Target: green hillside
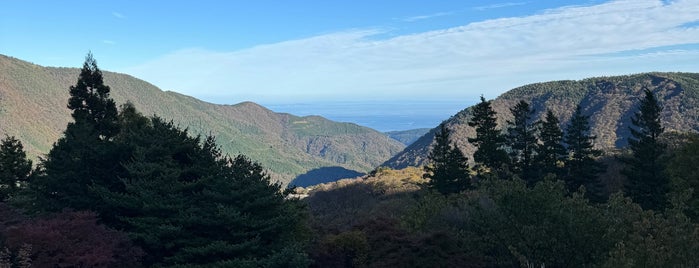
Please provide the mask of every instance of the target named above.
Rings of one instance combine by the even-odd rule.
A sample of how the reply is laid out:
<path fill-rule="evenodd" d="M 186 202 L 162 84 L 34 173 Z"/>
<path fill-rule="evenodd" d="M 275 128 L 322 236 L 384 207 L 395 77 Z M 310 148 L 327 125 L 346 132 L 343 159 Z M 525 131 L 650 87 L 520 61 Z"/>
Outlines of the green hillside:
<path fill-rule="evenodd" d="M 118 104 L 130 101 L 145 115 L 155 115 L 172 120 L 183 127 L 188 127 L 191 133 L 216 136 L 224 152 L 233 155 L 242 153 L 257 161 L 270 170 L 273 177 L 287 183 L 297 176 L 321 167 L 338 167 L 361 172 L 369 171 L 402 149 L 404 145 L 379 132 L 355 124 L 334 122 L 318 116 L 300 117 L 283 113 L 277 113 L 251 102 L 245 102 L 234 105 L 216 105 L 174 92 L 163 91 L 151 84 L 128 75 L 104 71 L 105 83 L 111 87 L 111 95 Z M 23 142 L 28 153 L 34 157 L 44 155 L 59 137 L 71 118 L 66 106 L 69 95 L 68 88 L 76 82 L 80 69 L 43 67 L 6 56 L 0 55 L 0 135 L 14 135 Z"/>
<path fill-rule="evenodd" d="M 392 138 L 399 141 L 407 146 L 411 144 L 431 130 L 432 129 L 426 128 L 421 128 L 417 129 L 414 129 L 398 131 L 390 131 L 385 133 Z"/>
<path fill-rule="evenodd" d="M 603 149 L 621 148 L 627 144 L 626 138 L 629 134 L 630 119 L 636 108 L 645 88 L 651 89 L 658 97 L 663 106 L 662 119 L 666 132 L 699 132 L 699 73 L 644 73 L 632 75 L 592 78 L 576 81 L 557 81 L 532 84 L 512 89 L 493 100 L 492 107 L 498 114 L 500 129 L 504 129 L 506 120 L 511 120 L 510 108 L 521 99 L 529 102 L 535 111 L 535 118 L 542 118 L 550 108 L 559 118 L 564 128 L 576 107 L 580 103 L 584 113 L 590 115 L 592 133 L 597 136 L 596 146 Z M 395 168 L 421 165 L 425 160 L 434 136 L 434 128 L 383 165 Z M 471 108 L 467 108 L 445 121 L 453 133 L 452 138 L 471 160 L 474 149 L 467 139 L 475 136 L 475 130 L 466 124 L 470 119 Z"/>

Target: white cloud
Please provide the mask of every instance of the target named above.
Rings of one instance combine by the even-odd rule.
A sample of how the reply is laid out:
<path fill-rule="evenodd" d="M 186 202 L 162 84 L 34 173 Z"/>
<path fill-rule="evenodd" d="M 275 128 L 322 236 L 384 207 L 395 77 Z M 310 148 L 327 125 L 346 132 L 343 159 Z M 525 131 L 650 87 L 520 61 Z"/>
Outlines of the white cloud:
<path fill-rule="evenodd" d="M 508 2 L 504 3 L 498 3 L 489 5 L 474 7 L 475 10 L 483 11 L 484 10 L 502 8 L 515 6 L 519 6 L 527 4 L 527 2 Z"/>
<path fill-rule="evenodd" d="M 426 15 L 421 15 L 410 17 L 401 20 L 407 22 L 412 22 L 422 20 L 431 19 L 433 18 L 447 16 L 455 14 L 455 12 L 437 12 L 439 13 L 435 13 Z"/>
<path fill-rule="evenodd" d="M 125 17 L 122 13 L 116 12 L 112 12 L 112 15 L 117 18 L 120 19 L 124 19 Z"/>
<path fill-rule="evenodd" d="M 355 30 L 266 45 L 230 52 L 219 52 L 202 49 L 184 49 L 123 71 L 147 80 L 167 90 L 172 90 L 195 96 L 224 96 L 227 102 L 247 100 L 260 101 L 287 101 L 316 99 L 423 98 L 472 98 L 483 93 L 488 97 L 494 97 L 507 89 L 527 83 L 560 79 L 577 79 L 591 76 L 620 74 L 647 71 L 699 71 L 699 48 L 663 52 L 662 48 L 686 44 L 699 44 L 699 28 L 682 26 L 699 20 L 699 0 L 681 0 L 670 2 L 643 0 L 625 0 L 590 6 L 565 7 L 530 16 L 489 20 L 443 30 L 400 36 L 382 40 L 374 37 L 384 31 L 377 29 Z M 637 52 L 658 47 L 657 52 L 641 54 Z M 624 51 L 625 56 L 613 55 Z"/>

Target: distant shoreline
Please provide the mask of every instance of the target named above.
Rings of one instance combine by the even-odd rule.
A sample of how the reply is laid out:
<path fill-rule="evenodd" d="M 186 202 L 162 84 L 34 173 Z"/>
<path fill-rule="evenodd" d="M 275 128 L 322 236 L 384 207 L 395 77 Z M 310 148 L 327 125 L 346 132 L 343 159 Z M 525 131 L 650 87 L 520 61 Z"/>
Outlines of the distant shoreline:
<path fill-rule="evenodd" d="M 334 121 L 343 122 L 349 122 L 374 129 L 381 132 L 408 130 L 422 128 L 434 128 L 442 122 L 462 110 L 476 103 L 476 99 L 471 102 L 459 101 L 373 101 L 319 102 L 260 104 L 276 112 L 287 113 L 299 116 L 318 115 Z"/>

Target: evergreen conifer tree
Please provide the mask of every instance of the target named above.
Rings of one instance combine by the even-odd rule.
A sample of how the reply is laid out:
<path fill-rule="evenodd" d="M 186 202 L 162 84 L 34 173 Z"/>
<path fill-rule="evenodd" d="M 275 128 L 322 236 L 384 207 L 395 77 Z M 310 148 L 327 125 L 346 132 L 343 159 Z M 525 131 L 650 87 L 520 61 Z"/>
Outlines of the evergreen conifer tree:
<path fill-rule="evenodd" d="M 661 156 L 665 150 L 665 145 L 659 139 L 665 128 L 661 127 L 660 114 L 662 109 L 656 97 L 649 89 L 644 89 L 644 98 L 640 101 L 639 109 L 634 115 L 631 120 L 633 127 L 630 127 L 631 135 L 628 140 L 631 152 L 631 156 L 622 160 L 627 164 L 622 172 L 627 178 L 627 193 L 631 198 L 645 209 L 650 209 L 659 210 L 665 207 L 666 201 L 666 193 L 668 189 L 668 178 L 664 175 L 665 165 L 661 160 Z"/>
<path fill-rule="evenodd" d="M 446 195 L 453 193 L 457 193 L 469 188 L 471 184 L 468 165 L 468 160 L 463 154 L 459 148 L 452 144 L 449 140 L 450 132 L 444 123 L 440 125 L 440 129 L 435 136 L 435 143 L 429 155 L 429 164 L 424 167 L 425 172 L 424 177 L 429 179 L 428 187 Z"/>
<path fill-rule="evenodd" d="M 59 211 L 65 208 L 72 208 L 78 210 L 89 209 L 105 215 L 109 208 L 100 208 L 96 196 L 88 190 L 89 186 L 98 184 L 118 189 L 122 187 L 118 177 L 124 169 L 120 166 L 119 154 L 111 140 L 119 131 L 116 106 L 114 102 L 109 96 L 110 88 L 103 83 L 102 73 L 98 67 L 91 53 L 88 53 L 76 84 L 70 87 L 70 97 L 67 107 L 72 110 L 72 116 L 74 121 L 69 123 L 63 135 L 54 145 L 47 156 L 40 165 L 41 169 L 39 174 L 30 186 L 39 210 Z"/>
<path fill-rule="evenodd" d="M 223 156 L 212 136 L 202 141 L 200 137 L 191 137 L 187 131 L 159 118 L 145 118 L 131 107 L 125 107 L 121 113 L 122 131 L 114 138 L 121 147 L 132 153 L 130 160 L 122 162 L 126 170 L 123 175 L 124 191 L 118 191 L 99 184 L 91 187 L 101 198 L 117 217 L 112 226 L 126 231 L 145 252 L 144 265 L 149 266 L 263 267 L 302 267 L 308 264 L 303 250 L 302 236 L 298 233 L 303 227 L 303 210 L 301 204 L 294 200 L 287 200 L 280 190 L 280 185 L 271 183 L 261 166 L 242 156 L 232 159 Z"/>
<path fill-rule="evenodd" d="M 32 167 L 32 161 L 28 159 L 24 150 L 21 142 L 13 136 L 6 136 L 0 143 L 0 202 L 6 201 L 9 198 L 17 194 L 20 188 L 26 187 Z"/>
<path fill-rule="evenodd" d="M 481 95 L 481 102 L 474 106 L 471 119 L 468 123 L 468 125 L 475 128 L 476 132 L 476 137 L 467 140 L 477 148 L 473 156 L 476 163 L 492 170 L 501 168 L 502 165 L 509 163 L 508 155 L 504 149 L 505 137 L 497 127 L 496 113 L 491 106 L 490 101 L 486 101 Z"/>
<path fill-rule="evenodd" d="M 532 121 L 532 117 L 534 112 L 526 101 L 521 100 L 510 110 L 513 116 L 513 121 L 507 121 L 508 125 L 508 129 L 507 140 L 510 147 L 510 158 L 512 162 L 512 171 L 533 186 L 536 181 L 537 177 L 534 167 L 534 159 L 536 155 L 537 140 L 536 133 L 536 126 Z"/>
<path fill-rule="evenodd" d="M 603 197 L 602 187 L 598 177 L 605 167 L 602 163 L 598 162 L 595 158 L 602 155 L 602 151 L 594 148 L 594 141 L 597 137 L 590 134 L 589 116 L 583 115 L 581 107 L 578 105 L 567 127 L 564 142 L 567 146 L 569 154 L 567 161 L 565 162 L 566 176 L 566 181 L 568 188 L 571 192 L 577 191 L 580 186 L 585 186 L 588 198 L 598 201 Z"/>
<path fill-rule="evenodd" d="M 567 154 L 566 148 L 563 145 L 563 132 L 560 127 L 559 119 L 555 116 L 551 110 L 548 110 L 544 120 L 540 122 L 539 140 L 542 142 L 538 145 L 536 161 L 536 168 L 540 177 L 543 177 L 547 174 L 553 174 L 559 176 L 563 175 L 562 172 L 562 165 L 566 158 Z"/>
<path fill-rule="evenodd" d="M 88 124 L 93 128 L 100 139 L 105 140 L 110 138 L 118 133 L 117 110 L 115 102 L 109 97 L 110 87 L 104 84 L 102 72 L 98 67 L 92 53 L 88 53 L 80 73 L 77 83 L 69 88 L 70 96 L 67 107 L 72 110 L 72 116 L 76 124 L 84 123 Z"/>

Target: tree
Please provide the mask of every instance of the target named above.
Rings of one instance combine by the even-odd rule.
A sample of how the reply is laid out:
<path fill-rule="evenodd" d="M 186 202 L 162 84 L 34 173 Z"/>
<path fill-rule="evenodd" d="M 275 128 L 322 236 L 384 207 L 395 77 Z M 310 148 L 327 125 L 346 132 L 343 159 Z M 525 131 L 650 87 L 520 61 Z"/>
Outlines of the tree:
<path fill-rule="evenodd" d="M 655 96 L 648 88 L 643 91 L 645 96 L 641 101 L 638 110 L 631 119 L 633 127 L 629 127 L 632 136 L 628 139 L 631 156 L 622 160 L 626 165 L 622 173 L 628 178 L 627 187 L 627 193 L 631 198 L 645 209 L 650 209 L 659 210 L 665 207 L 666 201 L 665 196 L 668 190 L 668 179 L 664 173 L 665 166 L 660 157 L 665 152 L 665 145 L 659 139 L 664 130 L 660 121 L 660 112 L 663 110 Z"/>
<path fill-rule="evenodd" d="M 580 186 L 585 186 L 589 198 L 597 200 L 602 199 L 602 186 L 598 178 L 599 174 L 603 171 L 605 167 L 602 163 L 598 162 L 595 158 L 601 156 L 602 151 L 594 148 L 594 141 L 597 137 L 590 134 L 589 120 L 589 116 L 583 115 L 581 107 L 578 105 L 567 127 L 564 139 L 569 155 L 565 163 L 566 175 L 566 181 L 568 188 L 571 192 L 575 192 Z"/>
<path fill-rule="evenodd" d="M 535 184 L 537 177 L 534 168 L 534 158 L 536 154 L 537 139 L 535 135 L 536 129 L 536 125 L 531 121 L 534 111 L 526 101 L 521 100 L 510 110 L 514 118 L 513 121 L 507 121 L 508 125 L 508 133 L 506 137 L 510 148 L 510 157 L 512 164 L 513 171 L 517 174 L 531 186 Z"/>
<path fill-rule="evenodd" d="M 672 158 L 668 161 L 667 172 L 671 179 L 672 190 L 676 192 L 692 189 L 691 195 L 687 201 L 687 215 L 695 221 L 699 220 L 699 169 L 696 168 L 699 166 L 699 135 L 693 133 L 685 144 L 674 152 Z"/>
<path fill-rule="evenodd" d="M 124 186 L 122 191 L 99 185 L 90 187 L 111 210 L 117 220 L 112 225 L 127 232 L 136 244 L 145 251 L 144 266 L 190 265 L 195 266 L 221 266 L 236 267 L 283 266 L 292 267 L 306 265 L 306 259 L 302 245 L 303 208 L 297 200 L 287 200 L 281 192 L 279 184 L 272 184 L 260 165 L 242 156 L 233 159 L 223 156 L 212 138 L 191 137 L 187 131 L 157 117 L 145 118 L 129 107 L 121 112 L 122 131 L 114 138 L 118 145 L 130 153 L 130 160 L 121 162 L 126 171 L 122 176 Z"/>
<path fill-rule="evenodd" d="M 435 136 L 435 143 L 428 157 L 430 163 L 424 167 L 425 173 L 424 178 L 429 179 L 428 187 L 437 191 L 443 194 L 457 193 L 470 188 L 470 178 L 468 164 L 468 160 L 458 147 L 452 145 L 449 140 L 450 132 L 445 124 L 441 124 L 440 129 Z"/>
<path fill-rule="evenodd" d="M 503 164 L 507 164 L 509 161 L 506 151 L 503 149 L 505 141 L 505 136 L 497 128 L 496 113 L 491 106 L 490 101 L 486 101 L 481 95 L 481 102 L 474 106 L 471 119 L 467 125 L 475 128 L 476 132 L 476 137 L 467 140 L 477 148 L 473 156 L 475 162 L 491 170 L 500 168 Z"/>
<path fill-rule="evenodd" d="M 92 53 L 88 53 L 80 73 L 79 78 L 75 86 L 70 87 L 70 96 L 67 108 L 72 109 L 72 116 L 76 123 L 86 123 L 92 126 L 101 139 L 109 139 L 118 133 L 117 111 L 115 102 L 109 96 L 110 89 L 109 86 L 104 85 L 102 72 L 98 67 Z"/>
<path fill-rule="evenodd" d="M 537 146 L 536 168 L 540 177 L 550 174 L 561 176 L 562 175 L 562 163 L 566 160 L 567 152 L 563 144 L 563 132 L 560 127 L 559 119 L 555 116 L 551 110 L 548 110 L 544 120 L 539 123 L 540 128 L 539 135 L 539 140 L 542 142 Z"/>
<path fill-rule="evenodd" d="M 99 207 L 102 203 L 88 188 L 94 185 L 102 185 L 112 188 L 119 189 L 123 188 L 119 177 L 123 172 L 120 155 L 111 139 L 118 133 L 119 129 L 116 106 L 113 100 L 109 98 L 110 88 L 103 84 L 102 74 L 90 52 L 87 57 L 75 86 L 70 86 L 70 97 L 67 107 L 72 110 L 72 116 L 75 121 L 69 123 L 63 135 L 54 145 L 46 157 L 41 163 L 38 175 L 31 185 L 31 193 L 36 201 L 37 209 L 51 211 L 60 211 L 65 208 L 72 208 L 78 210 L 92 210 L 104 215 L 108 215 L 109 208 Z"/>
<path fill-rule="evenodd" d="M 32 161 L 28 159 L 24 150 L 21 142 L 13 136 L 6 136 L 0 143 L 0 201 L 4 201 L 16 194 L 20 188 L 26 187 L 32 167 Z"/>

